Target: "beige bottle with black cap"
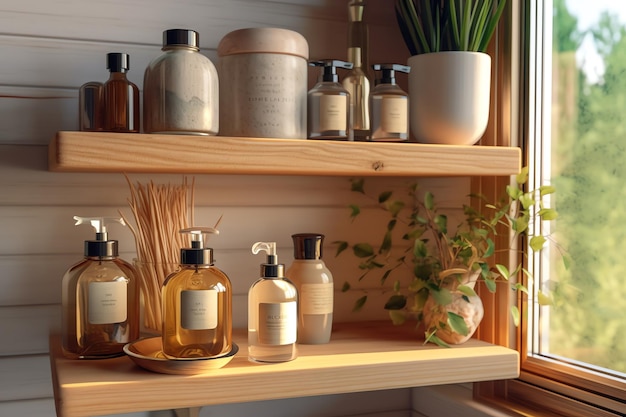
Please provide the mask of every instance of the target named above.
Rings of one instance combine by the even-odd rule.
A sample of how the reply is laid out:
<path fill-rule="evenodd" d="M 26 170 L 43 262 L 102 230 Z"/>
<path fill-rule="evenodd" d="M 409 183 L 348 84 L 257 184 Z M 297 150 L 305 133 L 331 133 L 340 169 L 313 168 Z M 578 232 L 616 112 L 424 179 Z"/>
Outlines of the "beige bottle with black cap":
<path fill-rule="evenodd" d="M 324 235 L 315 233 L 301 233 L 292 235 L 294 247 L 294 260 L 285 275 L 295 284 L 299 294 L 298 323 L 298 343 L 307 344 L 321 344 L 328 343 L 331 337 L 333 317 L 334 291 L 333 278 L 331 273 L 322 259 L 322 251 Z"/>
<path fill-rule="evenodd" d="M 197 358 L 212 357 L 230 353 L 232 346 L 232 289 L 230 281 L 226 274 L 215 266 L 213 260 L 213 249 L 206 247 L 205 236 L 218 233 L 217 229 L 204 227 L 192 227 L 179 231 L 184 234 L 191 234 L 191 248 L 181 248 L 180 270 L 172 274 L 165 280 L 162 291 L 163 319 L 163 329 L 162 333 L 163 353 L 169 358 Z"/>

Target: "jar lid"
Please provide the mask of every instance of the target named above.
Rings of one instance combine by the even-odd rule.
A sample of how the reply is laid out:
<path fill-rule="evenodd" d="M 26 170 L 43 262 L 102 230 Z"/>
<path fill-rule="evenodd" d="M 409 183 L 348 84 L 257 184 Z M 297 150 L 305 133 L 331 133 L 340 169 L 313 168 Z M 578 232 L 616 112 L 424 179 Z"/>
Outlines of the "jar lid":
<path fill-rule="evenodd" d="M 193 30 L 183 29 L 170 29 L 163 32 L 163 46 L 181 45 L 190 47 L 199 48 L 199 33 Z"/>
<path fill-rule="evenodd" d="M 307 41 L 300 33 L 286 29 L 278 28 L 246 28 L 233 31 L 224 36 L 221 40 L 218 46 L 218 57 L 238 54 L 257 53 L 269 53 L 294 55 L 308 60 L 309 53 L 309 49 Z"/>

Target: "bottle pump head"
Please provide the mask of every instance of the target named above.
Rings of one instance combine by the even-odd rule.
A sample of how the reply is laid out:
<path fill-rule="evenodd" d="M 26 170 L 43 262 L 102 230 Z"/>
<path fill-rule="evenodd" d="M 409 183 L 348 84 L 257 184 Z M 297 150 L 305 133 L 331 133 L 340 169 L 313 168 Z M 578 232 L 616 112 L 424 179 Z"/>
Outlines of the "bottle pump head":
<path fill-rule="evenodd" d="M 323 67 L 322 72 L 319 78 L 319 81 L 326 82 L 338 82 L 338 76 L 336 72 L 336 68 L 352 69 L 354 65 L 350 62 L 342 61 L 341 60 L 327 59 L 328 60 L 312 61 L 308 64 L 311 66 L 316 66 Z"/>
<path fill-rule="evenodd" d="M 284 277 L 284 264 L 279 264 L 276 252 L 276 242 L 256 242 L 252 247 L 252 253 L 257 254 L 261 251 L 265 251 L 267 254 L 267 259 L 266 263 L 262 263 L 260 270 L 261 277 L 274 278 Z"/>
<path fill-rule="evenodd" d="M 179 230 L 181 234 L 191 234 L 191 248 L 182 248 L 180 252 L 181 254 L 181 265 L 213 265 L 213 249 L 206 247 L 205 242 L 209 240 L 204 238 L 210 234 L 220 234 L 217 229 L 209 227 L 191 227 Z"/>
<path fill-rule="evenodd" d="M 410 67 L 398 64 L 374 64 L 372 67 L 374 71 L 382 71 L 382 77 L 376 79 L 376 85 L 381 84 L 396 84 L 395 80 L 395 72 L 397 71 L 405 73 L 410 73 Z"/>
<path fill-rule="evenodd" d="M 107 226 L 112 222 L 116 222 L 122 225 L 126 225 L 123 218 L 103 217 L 86 217 L 74 216 L 75 226 L 88 223 L 96 230 L 96 236 L 95 240 L 86 240 L 84 243 L 84 255 L 87 257 L 118 257 L 118 240 L 108 240 Z"/>

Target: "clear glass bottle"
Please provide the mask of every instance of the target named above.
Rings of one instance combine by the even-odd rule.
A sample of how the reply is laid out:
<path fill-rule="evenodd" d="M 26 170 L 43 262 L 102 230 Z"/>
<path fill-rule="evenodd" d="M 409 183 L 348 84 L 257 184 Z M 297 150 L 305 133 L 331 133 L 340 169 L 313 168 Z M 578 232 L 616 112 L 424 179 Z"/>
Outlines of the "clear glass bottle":
<path fill-rule="evenodd" d="M 109 53 L 107 56 L 107 67 L 110 71 L 109 79 L 104 84 L 103 92 L 104 104 L 104 131 L 117 132 L 140 133 L 139 91 L 136 85 L 129 81 L 126 74 L 129 69 L 129 55 L 124 53 Z"/>
<path fill-rule="evenodd" d="M 408 121 L 409 107 L 409 99 L 408 94 L 401 89 L 396 83 L 395 72 L 398 71 L 406 73 L 410 72 L 410 67 L 397 64 L 374 64 L 373 69 L 381 72 L 381 77 L 377 78 L 375 87 L 370 94 L 372 121 L 371 141 L 407 141 L 409 137 L 409 125 Z"/>
<path fill-rule="evenodd" d="M 104 126 L 104 100 L 103 93 L 104 87 L 103 83 L 97 82 L 87 82 L 80 87 L 79 92 L 79 131 L 102 131 Z"/>
<path fill-rule="evenodd" d="M 349 61 L 353 63 L 353 67 L 342 80 L 342 85 L 350 94 L 350 103 L 352 119 L 352 129 L 355 141 L 365 141 L 369 139 L 370 133 L 370 121 L 369 104 L 370 82 L 366 74 L 361 66 L 361 49 L 356 47 L 348 48 Z"/>
<path fill-rule="evenodd" d="M 171 29 L 163 32 L 163 54 L 154 59 L 145 70 L 143 90 L 144 132 L 149 133 L 206 135 L 217 135 L 219 128 L 219 82 L 216 68 L 209 58 L 199 53 L 199 36 L 196 31 L 184 29 Z"/>
<path fill-rule="evenodd" d="M 113 221 L 125 224 L 121 218 L 91 218 L 74 216 L 77 225 L 90 223 L 96 230 L 96 240 L 85 241 L 85 258 L 73 266 L 65 273 L 62 283 L 62 348 L 65 355 L 70 358 L 105 358 L 123 355 L 123 346 L 139 338 L 139 293 L 138 284 L 133 266 L 118 257 L 118 241 L 108 240 L 107 225 Z"/>
<path fill-rule="evenodd" d="M 352 63 L 338 60 L 323 60 L 310 62 L 310 66 L 319 66 L 323 68 L 317 83 L 308 93 L 307 111 L 308 115 L 308 139 L 354 140 L 351 127 L 352 121 L 350 105 L 350 94 L 338 81 L 337 68 L 352 69 Z"/>
<path fill-rule="evenodd" d="M 252 251 L 255 255 L 261 251 L 267 252 L 267 262 L 261 265 L 261 277 L 253 283 L 249 290 L 248 297 L 248 359 L 255 362 L 283 362 L 292 360 L 297 357 L 297 303 L 298 299 L 297 290 L 293 283 L 284 276 L 284 264 L 278 264 L 275 242 L 256 242 L 252 247 Z"/>
<path fill-rule="evenodd" d="M 181 269 L 167 277 L 162 288 L 163 324 L 162 337 L 163 353 L 169 358 L 189 358 L 212 357 L 226 354 L 232 350 L 232 286 L 226 274 L 214 266 L 212 249 L 205 246 L 203 237 L 210 233 L 219 233 L 214 228 L 192 227 L 179 232 L 192 235 L 192 247 L 181 249 Z"/>
<path fill-rule="evenodd" d="M 297 342 L 304 344 L 321 344 L 328 343 L 331 337 L 333 316 L 334 287 L 332 274 L 322 259 L 322 252 L 324 235 L 313 233 L 300 233 L 292 235 L 294 247 L 294 261 L 288 269 L 286 275 L 296 286 L 299 295 L 298 316 L 298 333 Z"/>

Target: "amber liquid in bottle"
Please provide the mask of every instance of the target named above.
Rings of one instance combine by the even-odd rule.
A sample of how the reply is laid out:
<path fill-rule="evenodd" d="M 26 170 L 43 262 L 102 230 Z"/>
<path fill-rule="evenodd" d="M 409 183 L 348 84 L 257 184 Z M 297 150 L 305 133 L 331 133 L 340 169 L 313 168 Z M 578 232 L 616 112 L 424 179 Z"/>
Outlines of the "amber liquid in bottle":
<path fill-rule="evenodd" d="M 104 85 L 104 131 L 117 132 L 138 133 L 140 130 L 140 123 L 139 92 L 138 87 L 127 79 L 126 73 L 129 68 L 129 58 L 127 54 L 111 53 L 107 55 L 107 66 L 111 72 L 109 78 Z"/>
<path fill-rule="evenodd" d="M 163 351 L 166 356 L 174 358 L 184 358 L 211 357 L 226 354 L 232 350 L 232 305 L 231 296 L 232 292 L 230 280 L 223 272 L 213 266 L 182 265 L 182 270 L 169 276 L 164 284 L 162 292 L 163 306 Z"/>
<path fill-rule="evenodd" d="M 139 294 L 134 276 L 134 271 L 131 265 L 117 257 L 89 257 L 70 268 L 63 278 L 62 343 L 65 356 L 72 358 L 105 358 L 123 355 L 123 346 L 139 338 Z"/>

